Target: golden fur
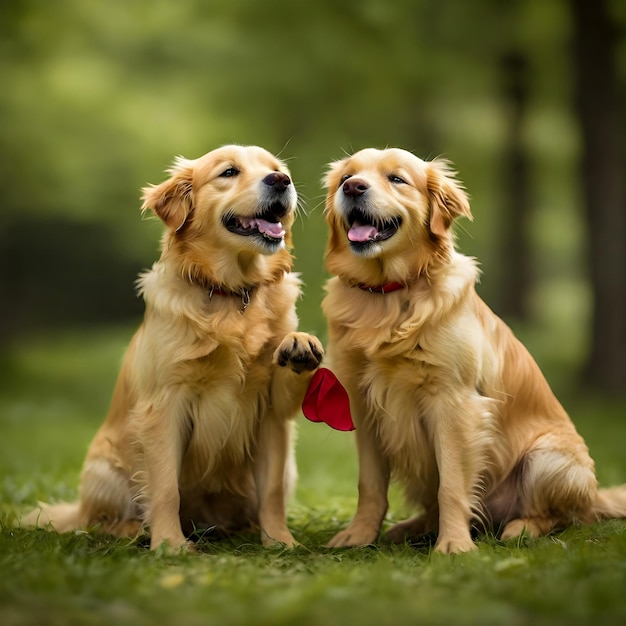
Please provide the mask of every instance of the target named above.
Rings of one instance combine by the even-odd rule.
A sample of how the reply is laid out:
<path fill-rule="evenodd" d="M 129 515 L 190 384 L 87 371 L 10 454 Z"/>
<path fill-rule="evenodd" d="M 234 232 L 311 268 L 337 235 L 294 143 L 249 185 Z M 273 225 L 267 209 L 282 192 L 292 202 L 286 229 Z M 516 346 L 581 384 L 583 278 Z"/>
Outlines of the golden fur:
<path fill-rule="evenodd" d="M 503 540 L 525 532 L 534 537 L 577 522 L 589 523 L 602 517 L 626 517 L 626 486 L 598 491 L 593 464 L 586 446 L 529 353 L 474 291 L 478 273 L 475 261 L 456 252 L 450 226 L 458 216 L 471 217 L 468 199 L 445 161 L 424 162 L 407 151 L 366 149 L 331 165 L 325 181 L 328 191 L 325 213 L 330 232 L 326 253 L 327 267 L 334 276 L 328 283 L 323 308 L 329 324 L 328 350 L 333 369 L 348 390 L 356 431 L 359 466 L 359 497 L 356 515 L 350 525 L 330 540 L 330 547 L 364 545 L 376 541 L 386 511 L 389 477 L 396 477 L 404 485 L 408 499 L 424 511 L 419 517 L 395 525 L 387 533 L 394 542 L 408 537 L 438 531 L 437 552 L 454 553 L 476 549 L 469 530 L 474 522 L 501 532 Z M 391 282 L 403 287 L 381 294 L 381 287 Z"/>
<path fill-rule="evenodd" d="M 323 350 L 317 338 L 298 332 L 295 305 L 301 283 L 291 271 L 290 232 L 296 209 L 296 193 L 284 163 L 259 147 L 224 146 L 195 160 L 177 159 L 166 182 L 143 189 L 144 209 L 150 208 L 166 225 L 160 260 L 139 279 L 139 289 L 146 302 L 146 314 L 125 355 L 107 418 L 91 443 L 83 469 L 79 503 L 40 506 L 23 520 L 23 525 L 51 526 L 59 532 L 94 526 L 116 536 L 133 536 L 144 527 L 150 528 L 152 549 L 166 542 L 171 550 L 186 546 L 185 534 L 196 528 L 242 529 L 259 526 L 263 543 L 295 544 L 285 520 L 285 500 L 295 484 L 296 472 L 293 454 L 293 417 L 298 411 L 313 370 L 319 365 Z"/>

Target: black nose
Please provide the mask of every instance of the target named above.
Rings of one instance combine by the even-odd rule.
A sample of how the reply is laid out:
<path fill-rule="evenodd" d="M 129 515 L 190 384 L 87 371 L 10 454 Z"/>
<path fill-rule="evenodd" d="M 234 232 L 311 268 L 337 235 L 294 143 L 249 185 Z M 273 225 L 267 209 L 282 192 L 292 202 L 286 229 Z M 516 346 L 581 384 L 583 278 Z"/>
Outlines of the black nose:
<path fill-rule="evenodd" d="M 290 177 L 284 173 L 278 172 L 273 172 L 264 177 L 263 182 L 267 185 L 273 187 L 278 191 L 282 191 L 288 188 L 291 183 Z"/>
<path fill-rule="evenodd" d="M 362 179 L 356 178 L 349 178 L 344 182 L 343 187 L 343 191 L 345 195 L 350 196 L 357 197 L 364 194 L 369 188 L 369 184 Z"/>

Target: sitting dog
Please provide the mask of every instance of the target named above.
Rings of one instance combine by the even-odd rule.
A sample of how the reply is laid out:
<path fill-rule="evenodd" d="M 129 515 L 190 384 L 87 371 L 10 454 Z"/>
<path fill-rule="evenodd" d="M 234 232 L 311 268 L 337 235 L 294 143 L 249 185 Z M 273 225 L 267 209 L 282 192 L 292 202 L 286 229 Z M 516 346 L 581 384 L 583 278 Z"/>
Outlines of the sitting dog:
<path fill-rule="evenodd" d="M 224 146 L 195 160 L 177 159 L 164 183 L 143 189 L 143 210 L 150 209 L 166 224 L 160 260 L 138 280 L 139 289 L 146 302 L 145 318 L 126 351 L 108 415 L 90 446 L 83 468 L 79 502 L 41 506 L 23 519 L 23 525 L 51 526 L 59 532 L 92 527 L 119 537 L 131 536 L 148 526 L 153 550 L 164 543 L 172 550 L 189 547 L 185 535 L 199 528 L 216 528 L 228 531 L 259 527 L 264 546 L 277 542 L 292 546 L 296 542 L 286 525 L 285 502 L 297 479 L 293 453 L 293 422 L 311 377 L 321 361 L 323 350 L 317 338 L 297 331 L 296 301 L 300 294 L 300 281 L 292 272 L 291 227 L 295 217 L 297 195 L 285 164 L 260 147 Z"/>
<path fill-rule="evenodd" d="M 437 531 L 436 551 L 450 554 L 476 549 L 469 530 L 473 522 L 501 531 L 503 540 L 525 533 L 534 537 L 577 522 L 588 523 L 601 518 L 626 517 L 626 486 L 599 491 L 588 449 L 527 350 L 474 291 L 478 273 L 475 261 L 455 251 L 451 226 L 457 217 L 472 218 L 467 197 L 445 160 L 426 162 L 401 149 L 366 149 L 331 165 L 326 178 L 328 193 L 324 213 L 330 230 L 325 259 L 331 275 L 323 308 L 329 324 L 328 352 L 334 371 L 348 391 L 356 432 L 359 463 L 359 495 L 357 511 L 352 523 L 329 542 L 330 547 L 366 545 L 376 541 L 387 507 L 389 477 L 395 476 L 404 486 L 409 500 L 423 509 L 422 515 L 392 527 L 387 533 L 394 542 Z"/>

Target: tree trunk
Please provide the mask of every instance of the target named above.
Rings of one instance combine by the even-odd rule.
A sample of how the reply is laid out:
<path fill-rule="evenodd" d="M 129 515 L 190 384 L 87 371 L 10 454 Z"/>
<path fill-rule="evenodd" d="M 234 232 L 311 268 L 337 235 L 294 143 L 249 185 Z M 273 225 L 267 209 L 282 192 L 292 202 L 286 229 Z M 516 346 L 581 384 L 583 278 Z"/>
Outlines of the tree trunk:
<path fill-rule="evenodd" d="M 626 202 L 622 180 L 625 172 L 622 139 L 625 130 L 620 127 L 616 64 L 617 35 L 605 0 L 570 0 L 574 26 L 573 53 L 576 107 L 581 129 L 582 143 L 581 173 L 589 241 L 589 269 L 593 293 L 592 345 L 585 371 L 586 380 L 600 390 L 626 396 Z"/>
<path fill-rule="evenodd" d="M 523 135 L 529 93 L 528 80 L 528 64 L 523 52 L 512 49 L 502 55 L 501 67 L 502 93 L 508 116 L 503 160 L 505 193 L 503 205 L 502 236 L 502 249 L 499 256 L 505 261 L 505 268 L 501 276 L 496 307 L 499 314 L 507 318 L 528 319 L 529 293 L 532 279 L 531 272 L 531 256 L 529 247 L 530 233 L 529 165 L 527 154 L 524 146 Z"/>

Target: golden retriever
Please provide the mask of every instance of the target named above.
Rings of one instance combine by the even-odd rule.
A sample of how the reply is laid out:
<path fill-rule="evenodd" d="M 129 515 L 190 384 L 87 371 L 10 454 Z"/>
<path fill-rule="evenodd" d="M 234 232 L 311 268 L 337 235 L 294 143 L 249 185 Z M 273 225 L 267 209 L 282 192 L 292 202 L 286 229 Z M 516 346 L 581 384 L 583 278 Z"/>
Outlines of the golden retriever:
<path fill-rule="evenodd" d="M 522 534 L 537 536 L 576 522 L 588 523 L 601 518 L 626 516 L 626 486 L 599 491 L 588 449 L 529 353 L 475 292 L 477 262 L 456 252 L 451 227 L 459 216 L 471 217 L 467 196 L 445 160 L 426 162 L 401 149 L 366 149 L 331 165 L 325 180 L 328 191 L 325 210 L 329 231 L 325 262 L 331 274 L 323 307 L 329 326 L 328 352 L 333 369 L 348 391 L 356 432 L 359 465 L 358 504 L 354 520 L 327 544 L 332 547 L 365 545 L 376 541 L 387 509 L 387 493 L 390 476 L 402 482 L 409 501 L 422 508 L 422 515 L 394 526 L 387 532 L 392 542 L 437 531 L 436 551 L 449 554 L 473 550 L 471 524 L 481 523 L 483 528 L 502 529 L 503 540 Z"/>
<path fill-rule="evenodd" d="M 278 541 L 291 547 L 295 541 L 286 524 L 285 502 L 296 481 L 291 418 L 298 412 L 310 378 L 322 359 L 323 349 L 317 338 L 297 331 L 296 301 L 300 293 L 300 279 L 292 273 L 291 230 L 298 198 L 285 164 L 261 147 L 223 146 L 195 160 L 177 159 L 164 183 L 143 189 L 143 210 L 150 208 L 165 224 L 161 258 L 137 282 L 146 303 L 145 316 L 126 353 L 107 417 L 90 446 L 83 469 L 79 501 L 71 504 L 42 505 L 23 520 L 23 525 L 51 526 L 59 532 L 92 527 L 116 536 L 131 536 L 149 526 L 152 550 L 163 544 L 172 550 L 189 547 L 185 535 L 196 529 L 216 528 L 228 531 L 258 527 L 264 546 Z"/>

